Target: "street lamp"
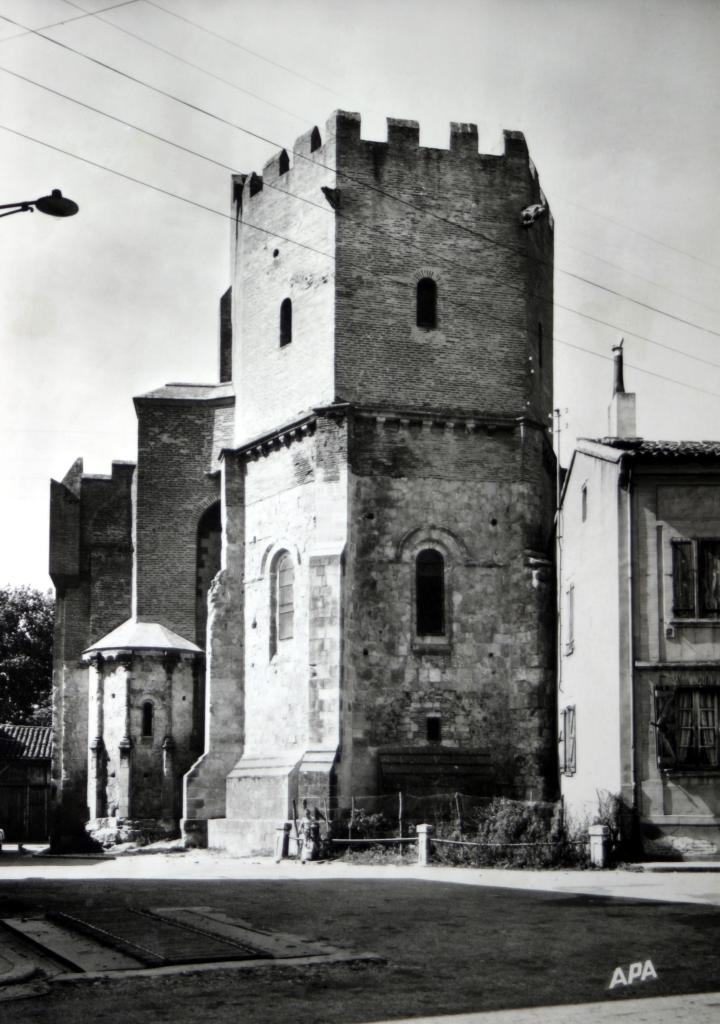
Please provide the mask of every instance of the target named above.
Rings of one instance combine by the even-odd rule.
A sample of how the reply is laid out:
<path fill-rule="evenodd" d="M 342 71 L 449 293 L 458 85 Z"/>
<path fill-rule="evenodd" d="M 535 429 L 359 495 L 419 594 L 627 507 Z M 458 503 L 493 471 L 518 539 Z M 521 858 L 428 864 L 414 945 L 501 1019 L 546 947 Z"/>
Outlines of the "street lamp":
<path fill-rule="evenodd" d="M 63 196 L 59 189 L 53 189 L 50 195 L 33 200 L 0 205 L 0 210 L 7 210 L 7 213 L 0 213 L 0 217 L 4 217 L 21 212 L 32 212 L 36 208 L 46 214 L 57 217 L 67 217 L 75 215 L 79 209 L 78 205 L 73 201 Z"/>

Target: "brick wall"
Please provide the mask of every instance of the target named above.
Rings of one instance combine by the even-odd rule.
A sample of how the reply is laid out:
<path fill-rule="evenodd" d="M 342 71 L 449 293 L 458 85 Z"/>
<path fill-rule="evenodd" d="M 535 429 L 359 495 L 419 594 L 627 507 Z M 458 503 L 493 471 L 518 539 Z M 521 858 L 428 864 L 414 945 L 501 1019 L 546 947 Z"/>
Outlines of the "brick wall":
<path fill-rule="evenodd" d="M 233 283 L 234 309 L 234 342 L 233 369 L 238 397 L 237 443 L 243 442 L 277 426 L 313 406 L 334 400 L 334 213 L 320 188 L 335 185 L 335 154 L 332 134 L 325 138 L 323 147 L 312 151 L 309 132 L 295 142 L 291 168 L 281 175 L 279 154 L 264 167 L 262 179 L 253 176 L 245 181 L 236 211 L 240 216 Z M 279 345 L 280 305 L 288 297 L 292 303 L 292 343 L 283 347 Z"/>
<path fill-rule="evenodd" d="M 232 430 L 232 405 L 229 399 L 186 401 L 158 398 L 140 398 L 135 400 L 138 413 L 138 460 L 135 516 L 136 556 L 136 607 L 139 620 L 160 622 L 189 640 L 196 641 L 196 559 L 198 526 L 202 515 L 219 497 L 218 474 L 220 449 L 229 443 Z"/>
<path fill-rule="evenodd" d="M 548 414 L 552 408 L 552 233 L 548 218 L 527 230 L 520 226 L 520 210 L 540 199 L 539 184 L 520 133 L 507 133 L 504 156 L 479 155 L 475 126 L 453 125 L 449 151 L 420 147 L 417 123 L 388 120 L 388 143 L 362 141 L 358 115 L 338 114 L 336 127 L 339 201 L 337 221 L 336 392 L 340 398 L 357 403 L 426 408 L 453 408 L 519 415 L 532 407 Z M 437 281 L 437 329 L 431 330 L 416 327 L 416 282 L 427 275 Z M 542 372 L 531 375 L 537 323 L 542 318 L 546 340 Z M 543 377 L 536 402 L 534 376 Z"/>

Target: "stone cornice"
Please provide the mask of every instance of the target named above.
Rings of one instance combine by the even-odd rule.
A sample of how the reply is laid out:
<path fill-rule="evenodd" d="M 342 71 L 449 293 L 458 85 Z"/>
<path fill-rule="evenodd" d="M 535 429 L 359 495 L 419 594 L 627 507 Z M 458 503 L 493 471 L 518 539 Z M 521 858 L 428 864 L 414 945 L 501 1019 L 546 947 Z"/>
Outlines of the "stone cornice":
<path fill-rule="evenodd" d="M 481 413 L 452 410 L 432 410 L 401 407 L 358 407 L 348 403 L 334 403 L 323 406 L 319 406 L 297 418 L 273 430 L 254 437 L 235 448 L 225 448 L 220 451 L 220 460 L 230 454 L 255 460 L 314 433 L 319 419 L 340 420 L 344 419 L 372 421 L 379 426 L 389 425 L 410 428 L 456 430 L 469 433 L 484 433 L 490 435 L 497 432 L 513 433 L 527 428 L 541 431 L 545 438 L 547 431 L 543 424 L 531 417 Z"/>

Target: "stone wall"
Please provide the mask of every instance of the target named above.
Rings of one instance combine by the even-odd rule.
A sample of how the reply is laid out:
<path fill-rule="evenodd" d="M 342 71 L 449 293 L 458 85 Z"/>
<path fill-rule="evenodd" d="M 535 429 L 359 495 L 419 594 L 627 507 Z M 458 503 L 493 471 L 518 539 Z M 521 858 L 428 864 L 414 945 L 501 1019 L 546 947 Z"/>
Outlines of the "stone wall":
<path fill-rule="evenodd" d="M 487 750 L 493 767 L 493 792 L 539 797 L 553 790 L 554 584 L 552 562 L 551 505 L 541 506 L 535 482 L 522 479 L 522 446 L 516 427 L 489 432 L 463 423 L 404 423 L 363 418 L 353 426 L 350 533 L 345 628 L 346 702 L 353 708 L 346 721 L 353 738 L 342 746 L 352 756 L 352 769 L 342 766 L 355 792 L 376 792 L 378 749 L 391 745 L 427 746 L 427 717 L 439 717 L 442 745 Z M 426 546 L 443 552 L 446 575 L 446 631 L 443 637 L 418 637 L 414 619 L 415 556 Z M 536 540 L 545 538 L 539 552 Z"/>
<path fill-rule="evenodd" d="M 107 819 L 155 820 L 172 832 L 180 817 L 182 778 L 197 755 L 198 739 L 195 733 L 194 703 L 197 698 L 197 666 L 194 658 L 148 651 L 123 653 L 113 657 L 95 657 L 90 668 L 89 721 L 90 725 L 88 801 L 93 827 L 107 830 Z M 152 726 L 147 735 L 143 727 L 143 710 L 146 703 L 152 706 Z"/>

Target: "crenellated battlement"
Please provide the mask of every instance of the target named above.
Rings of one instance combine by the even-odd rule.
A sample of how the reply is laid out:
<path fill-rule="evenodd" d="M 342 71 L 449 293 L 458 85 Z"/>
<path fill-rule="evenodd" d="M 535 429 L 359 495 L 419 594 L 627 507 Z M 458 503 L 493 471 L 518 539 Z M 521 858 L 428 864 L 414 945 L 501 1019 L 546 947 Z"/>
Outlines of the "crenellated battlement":
<path fill-rule="evenodd" d="M 386 166 L 395 158 L 407 162 L 415 152 L 419 161 L 426 157 L 450 163 L 461 160 L 469 164 L 476 159 L 478 169 L 486 169 L 510 160 L 539 187 L 536 170 L 530 159 L 524 133 L 514 130 L 503 130 L 503 153 L 483 153 L 479 151 L 479 133 L 477 124 L 466 122 L 450 122 L 448 147 L 427 147 L 420 144 L 420 125 L 418 121 L 391 117 L 387 117 L 387 139 L 383 141 L 362 138 L 362 119 L 360 113 L 337 110 L 327 119 L 323 132 L 316 126 L 297 137 L 291 148 L 277 151 L 265 164 L 260 175 L 235 176 L 234 202 L 248 202 L 263 189 L 264 185 L 292 189 L 293 174 L 301 164 L 316 165 L 320 170 L 352 175 L 357 168 L 344 165 L 351 160 L 350 153 L 371 155 Z"/>

